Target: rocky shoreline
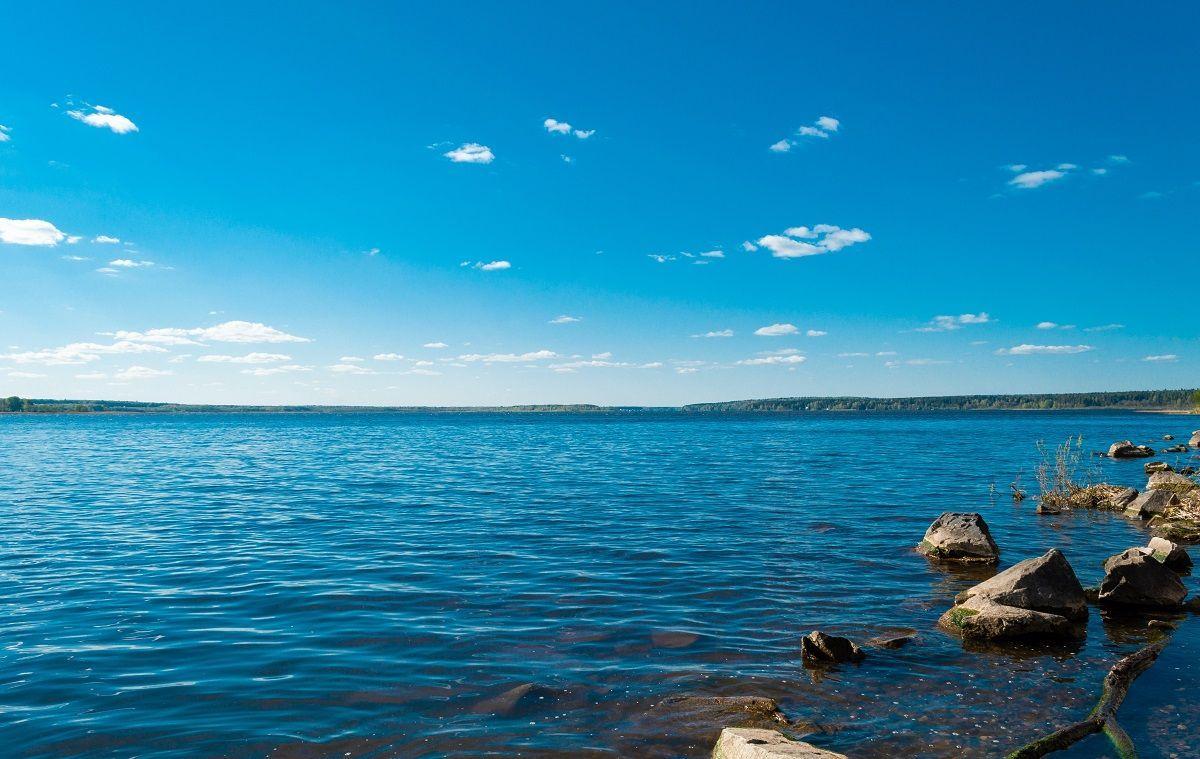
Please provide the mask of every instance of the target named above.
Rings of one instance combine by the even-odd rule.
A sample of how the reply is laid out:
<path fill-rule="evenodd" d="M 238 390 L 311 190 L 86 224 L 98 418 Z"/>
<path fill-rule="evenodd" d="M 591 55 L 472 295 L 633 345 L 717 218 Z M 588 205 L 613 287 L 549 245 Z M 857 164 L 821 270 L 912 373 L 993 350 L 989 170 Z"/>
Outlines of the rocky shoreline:
<path fill-rule="evenodd" d="M 1194 466 L 1173 467 L 1162 459 L 1144 464 L 1147 482 L 1143 490 L 1102 483 L 1078 483 L 1068 456 L 1069 445 L 1059 449 L 1054 473 L 1039 477 L 1038 514 L 1058 514 L 1071 510 L 1098 509 L 1115 511 L 1149 532 L 1146 545 L 1120 548 L 1103 563 L 1104 577 L 1098 586 L 1084 588 L 1063 551 L 1053 547 L 1043 555 L 1026 558 L 958 594 L 937 624 L 942 631 L 960 637 L 965 645 L 1002 646 L 1015 643 L 1044 647 L 1085 637 L 1085 624 L 1093 607 L 1137 621 L 1154 634 L 1153 642 L 1115 664 L 1105 679 L 1098 705 L 1085 719 L 1008 753 L 1008 757 L 1038 757 L 1063 749 L 1093 733 L 1104 732 L 1120 756 L 1134 756 L 1133 744 L 1115 719 L 1121 702 L 1135 678 L 1151 665 L 1168 642 L 1176 623 L 1162 619 L 1164 613 L 1200 613 L 1200 598 L 1187 599 L 1187 590 L 1180 577 L 1189 574 L 1194 564 L 1185 545 L 1200 543 L 1200 486 Z M 789 720 L 772 699 L 757 697 L 682 696 L 662 702 L 660 708 L 689 708 L 711 715 L 711 724 L 721 730 L 712 754 L 714 759 L 847 758 L 804 741 L 806 724 Z M 936 517 L 914 550 L 936 566 L 996 566 L 1002 553 L 981 514 L 948 512 Z M 801 640 L 799 654 L 804 666 L 814 673 L 846 664 L 869 666 L 871 651 L 902 647 L 917 635 L 917 630 L 859 643 L 815 630 Z M 1160 453 L 1152 448 L 1126 440 L 1113 443 L 1103 455 L 1111 459 L 1155 459 Z M 1186 444 L 1169 445 L 1162 453 L 1182 454 L 1200 450 L 1199 429 Z M 1019 503 L 1026 494 L 1013 482 L 1013 500 Z"/>

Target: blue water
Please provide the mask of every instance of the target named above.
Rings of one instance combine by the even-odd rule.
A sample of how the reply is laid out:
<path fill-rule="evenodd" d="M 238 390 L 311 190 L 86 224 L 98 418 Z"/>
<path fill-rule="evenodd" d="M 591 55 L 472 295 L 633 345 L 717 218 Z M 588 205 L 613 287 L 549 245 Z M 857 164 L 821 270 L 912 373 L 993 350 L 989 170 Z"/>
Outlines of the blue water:
<path fill-rule="evenodd" d="M 677 694 L 769 695 L 792 717 L 814 723 L 811 742 L 858 756 L 993 756 L 1087 713 L 1108 664 L 1147 640 L 1144 626 L 1104 619 L 1093 609 L 1086 642 L 1077 649 L 970 652 L 934 625 L 955 594 L 982 576 L 934 568 L 911 550 L 933 518 L 947 509 L 984 512 L 1008 564 L 1060 546 L 1086 585 L 1100 580 L 1102 558 L 1147 540 L 1142 528 L 1108 512 L 1036 516 L 1032 501 L 1013 506 L 1006 489 L 1017 471 L 1031 487 L 1036 443 L 1081 435 L 1089 451 L 1125 437 L 1154 444 L 1167 432 L 1185 440 L 1196 419 L 1146 413 L 823 414 L 749 417 L 338 414 L 316 415 L 6 416 L 0 421 L 0 745 L 12 756 L 403 756 L 702 757 L 712 749 L 710 728 L 666 717 L 653 705 Z M 1163 658 L 1136 685 L 1121 718 L 1145 756 L 1194 755 L 1200 742 L 1200 639 L 1195 618 L 1185 618 Z M 897 626 L 919 630 L 915 642 L 814 680 L 799 664 L 798 638 L 817 628 L 862 639 Z M 1109 481 L 1142 486 L 1141 462 L 1088 461 Z M 1103 756 L 1102 740 L 1080 747 L 1075 756 Z"/>

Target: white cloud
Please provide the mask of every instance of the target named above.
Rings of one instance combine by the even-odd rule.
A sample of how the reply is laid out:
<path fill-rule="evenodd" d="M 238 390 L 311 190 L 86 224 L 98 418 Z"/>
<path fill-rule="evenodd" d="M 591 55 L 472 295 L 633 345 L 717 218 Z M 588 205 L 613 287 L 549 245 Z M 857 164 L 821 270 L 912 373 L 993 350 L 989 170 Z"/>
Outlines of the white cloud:
<path fill-rule="evenodd" d="M 937 332 L 957 330 L 966 325 L 983 324 L 990 323 L 992 320 L 986 312 L 981 312 L 977 314 L 967 313 L 956 316 L 948 315 L 935 316 L 928 325 L 917 329 L 918 332 Z"/>
<path fill-rule="evenodd" d="M 363 358 L 356 356 L 343 356 L 339 358 L 339 362 L 346 363 L 361 363 L 365 360 Z"/>
<path fill-rule="evenodd" d="M 66 112 L 68 116 L 83 123 L 96 128 L 106 128 L 117 134 L 125 134 L 139 131 L 137 126 L 128 118 L 115 112 L 110 108 L 103 106 L 90 106 L 90 110 L 73 109 Z"/>
<path fill-rule="evenodd" d="M 449 347 L 446 343 L 438 341 L 433 342 L 425 343 L 422 347 L 429 349 L 443 349 Z"/>
<path fill-rule="evenodd" d="M 500 354 L 496 353 L 488 354 L 471 354 L 459 355 L 458 360 L 467 362 L 500 363 L 530 362 L 555 358 L 559 355 L 551 350 L 542 349 L 537 351 L 528 352 L 521 354 Z"/>
<path fill-rule="evenodd" d="M 365 251 L 366 255 L 370 257 L 374 257 L 378 255 L 381 251 L 381 249 L 377 247 L 373 247 Z"/>
<path fill-rule="evenodd" d="M 441 372 L 436 371 L 423 368 L 415 368 L 400 373 L 402 374 L 411 375 L 434 376 L 441 376 Z"/>
<path fill-rule="evenodd" d="M 752 252 L 758 250 L 758 246 L 752 242 L 748 241 L 744 241 L 741 245 L 743 251 L 748 252 Z"/>
<path fill-rule="evenodd" d="M 313 371 L 313 367 L 293 364 L 270 367 L 261 367 L 241 370 L 241 373 L 252 376 L 272 376 L 282 374 Z"/>
<path fill-rule="evenodd" d="M 1108 168 L 1094 168 L 1090 171 L 1095 175 L 1102 176 L 1108 173 Z"/>
<path fill-rule="evenodd" d="M 332 372 L 340 374 L 365 375 L 370 374 L 374 374 L 375 372 L 353 363 L 339 363 L 326 367 Z"/>
<path fill-rule="evenodd" d="M 207 363 L 263 364 L 290 361 L 292 356 L 282 354 L 254 352 L 242 356 L 222 355 L 202 355 L 196 361 Z"/>
<path fill-rule="evenodd" d="M 374 355 L 373 359 L 377 361 L 400 361 L 404 359 L 403 355 L 396 353 L 380 353 Z"/>
<path fill-rule="evenodd" d="M 494 160 L 495 156 L 489 147 L 476 143 L 465 143 L 459 147 L 442 154 L 447 158 L 456 163 L 489 164 Z"/>
<path fill-rule="evenodd" d="M 595 130 L 586 130 L 574 128 L 571 124 L 557 120 L 553 118 L 548 118 L 544 120 L 543 125 L 547 132 L 554 134 L 572 134 L 579 139 L 587 139 L 594 135 Z"/>
<path fill-rule="evenodd" d="M 819 224 L 810 228 L 805 226 L 793 227 L 786 230 L 783 235 L 766 235 L 756 241 L 757 245 L 766 248 L 771 251 L 773 257 L 786 259 L 818 255 L 838 251 L 855 244 L 870 241 L 871 235 L 860 228 L 846 229 L 833 225 Z"/>
<path fill-rule="evenodd" d="M 11 138 L 10 139 L 11 128 L 4 125 L 0 123 L 0 143 L 4 142 L 8 142 Z"/>
<path fill-rule="evenodd" d="M 868 357 L 871 355 L 865 352 L 844 352 L 842 353 L 838 353 L 836 357 L 843 358 Z"/>
<path fill-rule="evenodd" d="M 612 352 L 605 352 L 597 353 L 592 355 L 591 358 L 597 360 L 606 360 L 612 358 Z"/>
<path fill-rule="evenodd" d="M 1036 328 L 1043 330 L 1055 329 L 1059 326 L 1057 323 L 1049 321 L 1045 321 L 1037 323 Z"/>
<path fill-rule="evenodd" d="M 119 244 L 121 240 L 115 237 L 104 235 L 98 235 L 92 239 L 92 243 L 103 244 Z"/>
<path fill-rule="evenodd" d="M 828 139 L 830 135 L 822 129 L 811 126 L 801 126 L 796 133 L 802 136 L 815 137 L 823 139 Z"/>
<path fill-rule="evenodd" d="M 75 379 L 90 380 L 98 380 L 107 379 L 107 374 L 100 372 L 90 372 L 88 373 L 82 373 L 74 375 Z"/>
<path fill-rule="evenodd" d="M 1153 355 L 1145 356 L 1141 361 L 1148 362 L 1174 362 L 1178 360 L 1178 356 L 1174 354 L 1161 354 L 1159 355 Z"/>
<path fill-rule="evenodd" d="M 124 268 L 145 268 L 154 266 L 154 261 L 143 260 L 139 261 L 130 259 L 116 259 L 109 262 L 109 267 Z"/>
<path fill-rule="evenodd" d="M 484 271 L 489 271 L 506 270 L 511 268 L 511 263 L 506 260 L 495 260 L 490 262 L 484 262 L 480 261 L 473 264 L 473 268 Z"/>
<path fill-rule="evenodd" d="M 734 336 L 734 331 L 731 329 L 725 329 L 721 330 L 718 330 L 692 335 L 693 338 L 725 338 Z"/>
<path fill-rule="evenodd" d="M 639 364 L 626 362 L 614 362 L 606 360 L 593 358 L 592 360 L 579 360 L 570 362 L 551 364 L 548 368 L 554 371 L 562 373 L 570 373 L 582 368 L 618 368 L 649 369 L 660 368 L 664 365 L 660 362 L 652 362 Z"/>
<path fill-rule="evenodd" d="M 754 334 L 760 336 L 781 336 L 797 334 L 799 330 L 795 325 L 788 323 L 777 323 L 762 327 L 755 330 Z"/>
<path fill-rule="evenodd" d="M 1125 164 L 1130 162 L 1130 160 L 1127 156 L 1118 154 L 1108 156 L 1108 162 L 1115 164 Z"/>
<path fill-rule="evenodd" d="M 154 345 L 121 340 L 109 344 L 87 343 L 72 343 L 64 346 L 33 351 L 0 354 L 0 359 L 9 360 L 19 364 L 65 365 L 74 365 L 83 364 L 98 360 L 104 355 L 154 353 L 164 353 L 167 349 Z"/>
<path fill-rule="evenodd" d="M 1055 167 L 1056 169 L 1064 172 L 1074 170 L 1078 168 L 1077 164 L 1069 163 L 1060 163 Z"/>
<path fill-rule="evenodd" d="M 1045 170 L 1024 172 L 1011 179 L 1008 184 L 1023 189 L 1032 189 L 1060 179 L 1067 175 L 1065 172 L 1057 169 Z"/>
<path fill-rule="evenodd" d="M 787 152 L 791 150 L 793 144 L 790 140 L 782 139 L 769 146 L 769 150 L 776 152 Z"/>
<path fill-rule="evenodd" d="M 1101 332 L 1118 330 L 1123 329 L 1125 325 L 1117 323 L 1112 323 L 1103 325 L 1084 328 L 1083 332 Z"/>
<path fill-rule="evenodd" d="M 1022 344 L 1008 348 L 1003 348 L 996 351 L 996 355 L 1062 355 L 1082 353 L 1093 350 L 1093 346 L 1085 345 L 1044 345 Z"/>
<path fill-rule="evenodd" d="M 120 331 L 112 334 L 115 338 L 139 342 L 181 345 L 186 344 L 194 344 L 198 341 L 241 343 L 259 343 L 310 342 L 310 339 L 289 334 L 261 323 L 233 320 L 209 327 L 184 329 L 178 328 L 160 328 L 148 330 L 144 332 L 128 331 Z"/>
<path fill-rule="evenodd" d="M 698 372 L 698 369 L 694 367 L 677 367 L 675 370 L 677 374 L 684 375 L 693 374 Z"/>
<path fill-rule="evenodd" d="M 31 246 L 55 246 L 66 238 L 65 234 L 48 221 L 33 219 L 16 219 L 0 218 L 0 243 Z"/>
<path fill-rule="evenodd" d="M 34 379 L 45 378 L 47 375 L 39 373 L 20 371 L 10 371 L 6 373 L 9 378 L 18 379 Z"/>
<path fill-rule="evenodd" d="M 576 323 L 582 321 L 583 318 L 564 314 L 550 320 L 548 323 L 553 325 Z"/>
<path fill-rule="evenodd" d="M 828 335 L 827 331 L 810 329 L 805 332 L 808 337 L 820 337 Z"/>
<path fill-rule="evenodd" d="M 146 379 L 168 376 L 173 373 L 168 370 L 160 370 L 142 366 L 136 365 L 117 372 L 113 375 L 114 379 L 123 380 Z"/>
<path fill-rule="evenodd" d="M 827 116 L 820 116 L 815 123 L 818 127 L 829 132 L 834 132 L 838 131 L 840 124 L 840 120 Z"/>
<path fill-rule="evenodd" d="M 803 363 L 808 359 L 804 356 L 793 353 L 783 355 L 771 355 L 741 360 L 736 363 L 739 365 L 754 366 L 761 365 L 794 365 Z"/>
<path fill-rule="evenodd" d="M 725 254 L 719 250 L 712 250 L 710 251 L 702 252 L 698 254 L 701 258 L 717 259 L 721 259 L 725 258 Z"/>

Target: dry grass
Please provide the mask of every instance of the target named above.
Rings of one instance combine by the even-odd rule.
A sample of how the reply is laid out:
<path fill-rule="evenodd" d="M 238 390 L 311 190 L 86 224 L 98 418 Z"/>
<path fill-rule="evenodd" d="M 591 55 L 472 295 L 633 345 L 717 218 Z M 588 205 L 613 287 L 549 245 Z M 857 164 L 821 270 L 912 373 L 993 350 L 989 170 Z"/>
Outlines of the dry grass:
<path fill-rule="evenodd" d="M 1035 476 L 1040 492 L 1038 501 L 1041 508 L 1095 508 L 1101 506 L 1101 501 L 1110 497 L 1121 489 L 1110 485 L 1090 485 L 1093 474 L 1085 465 L 1082 436 L 1068 440 L 1051 450 L 1040 440 L 1037 445 L 1041 459 L 1035 470 Z"/>

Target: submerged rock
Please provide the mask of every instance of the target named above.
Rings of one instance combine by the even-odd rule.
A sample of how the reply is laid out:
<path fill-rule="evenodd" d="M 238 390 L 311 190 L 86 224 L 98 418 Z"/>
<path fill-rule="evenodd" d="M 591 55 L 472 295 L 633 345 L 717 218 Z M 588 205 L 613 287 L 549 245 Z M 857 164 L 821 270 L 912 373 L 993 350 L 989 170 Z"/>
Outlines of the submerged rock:
<path fill-rule="evenodd" d="M 1063 637 L 1081 637 L 1080 623 L 1087 618 L 1087 608 L 1083 588 L 1062 553 L 1053 548 L 1042 556 L 1026 560 L 957 595 L 954 606 L 941 617 L 939 624 L 944 628 L 970 639 L 996 640 L 1034 636 Z"/>
<path fill-rule="evenodd" d="M 1186 493 L 1199 487 L 1195 481 L 1185 475 L 1171 471 L 1161 471 L 1151 474 L 1147 486 L 1147 490 L 1164 490 L 1178 494 Z"/>
<path fill-rule="evenodd" d="M 1181 545 L 1161 537 L 1153 537 L 1144 550 L 1157 560 L 1174 571 L 1180 573 L 1189 571 L 1193 565 L 1192 559 L 1185 548 Z"/>
<path fill-rule="evenodd" d="M 767 729 L 789 725 L 789 720 L 779 709 L 776 701 L 772 698 L 757 696 L 721 696 L 684 695 L 669 697 L 652 707 L 651 711 L 661 716 L 670 718 L 672 722 L 697 726 L 758 728 Z"/>
<path fill-rule="evenodd" d="M 1187 452 L 1188 448 L 1186 445 L 1181 444 L 1178 444 L 1162 449 L 1162 453 L 1182 453 Z"/>
<path fill-rule="evenodd" d="M 801 639 L 801 658 L 805 666 L 821 666 L 849 662 L 858 662 L 865 658 L 865 654 L 858 645 L 846 638 L 829 635 L 819 631 L 815 631 Z"/>
<path fill-rule="evenodd" d="M 935 561 L 988 564 L 998 562 L 999 550 L 983 517 L 977 513 L 960 513 L 946 512 L 936 519 L 927 530 L 924 537 L 915 550 Z"/>
<path fill-rule="evenodd" d="M 1144 519 L 1164 513 L 1169 507 L 1178 505 L 1179 501 L 1175 494 L 1167 490 L 1148 490 L 1132 500 L 1126 508 L 1124 513 L 1127 517 Z"/>
<path fill-rule="evenodd" d="M 848 759 L 845 755 L 821 749 L 808 743 L 789 739 L 775 730 L 737 728 L 726 728 L 722 732 L 712 754 L 712 759 Z"/>
<path fill-rule="evenodd" d="M 918 631 L 914 629 L 905 628 L 873 637 L 864 642 L 864 646 L 876 648 L 891 649 L 897 649 L 906 645 L 916 637 Z"/>
<path fill-rule="evenodd" d="M 1151 475 L 1157 472 L 1168 472 L 1173 471 L 1172 467 L 1166 462 L 1162 461 L 1156 461 L 1152 462 L 1147 462 L 1144 466 L 1144 471 L 1147 475 Z"/>
<path fill-rule="evenodd" d="M 1144 445 L 1136 445 L 1128 440 L 1113 443 L 1108 450 L 1108 456 L 1115 459 L 1124 458 L 1144 458 L 1154 456 L 1155 454 L 1154 450 Z"/>
<path fill-rule="evenodd" d="M 1106 574 L 1099 588 L 1098 603 L 1112 605 L 1146 607 L 1178 607 L 1187 595 L 1186 589 L 1176 573 L 1150 555 L 1143 548 L 1131 548 L 1106 560 L 1104 567 Z"/>

